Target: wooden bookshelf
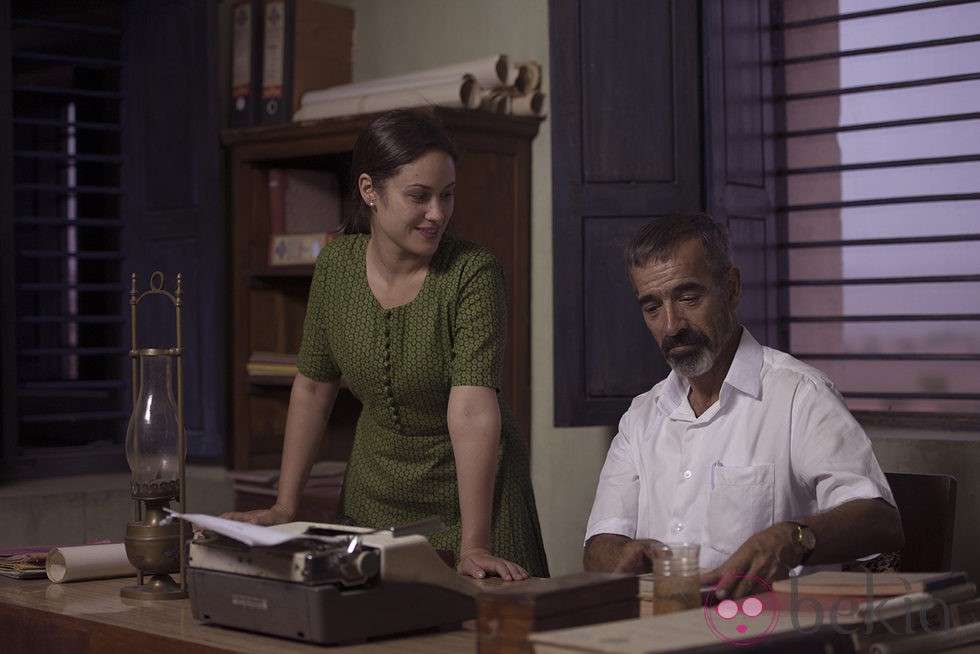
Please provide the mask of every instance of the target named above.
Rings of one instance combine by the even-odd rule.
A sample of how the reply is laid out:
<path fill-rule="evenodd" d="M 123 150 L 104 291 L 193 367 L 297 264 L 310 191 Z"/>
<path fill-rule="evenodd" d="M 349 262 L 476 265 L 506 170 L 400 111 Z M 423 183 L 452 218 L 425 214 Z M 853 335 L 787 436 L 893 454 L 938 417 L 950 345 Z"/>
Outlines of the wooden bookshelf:
<path fill-rule="evenodd" d="M 290 386 L 290 376 L 249 375 L 246 364 L 257 353 L 296 354 L 299 347 L 312 266 L 269 266 L 270 222 L 268 172 L 275 167 L 308 168 L 336 173 L 341 190 L 346 194 L 350 154 L 357 135 L 376 115 L 364 115 L 281 125 L 226 130 L 221 136 L 229 160 L 232 255 L 231 282 L 233 301 L 232 331 L 231 464 L 235 470 L 278 468 Z M 540 119 L 497 115 L 486 112 L 435 107 L 427 109 L 437 115 L 454 138 L 460 150 L 456 210 L 448 231 L 486 246 L 498 257 L 504 269 L 508 290 L 508 341 L 502 390 L 527 437 L 530 424 L 530 143 L 539 129 Z M 324 460 L 347 460 L 360 405 L 347 390 L 340 391 L 320 458 Z"/>

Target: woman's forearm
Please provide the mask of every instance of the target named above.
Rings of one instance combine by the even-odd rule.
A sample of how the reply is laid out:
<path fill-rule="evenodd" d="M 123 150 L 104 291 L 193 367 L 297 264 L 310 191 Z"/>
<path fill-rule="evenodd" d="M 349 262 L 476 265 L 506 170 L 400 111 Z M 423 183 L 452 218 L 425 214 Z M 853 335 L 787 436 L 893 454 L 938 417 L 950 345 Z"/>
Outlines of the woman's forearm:
<path fill-rule="evenodd" d="M 447 416 L 456 465 L 458 490 L 461 519 L 461 554 L 469 550 L 478 549 L 490 551 L 493 495 L 499 449 L 501 422 L 495 389 L 483 387 L 454 387 L 451 392 Z"/>
<path fill-rule="evenodd" d="M 277 498 L 277 505 L 292 519 L 296 512 L 310 470 L 319 451 L 339 388 L 339 381 L 329 382 L 317 382 L 301 374 L 297 374 L 292 387 L 286 422 Z"/>

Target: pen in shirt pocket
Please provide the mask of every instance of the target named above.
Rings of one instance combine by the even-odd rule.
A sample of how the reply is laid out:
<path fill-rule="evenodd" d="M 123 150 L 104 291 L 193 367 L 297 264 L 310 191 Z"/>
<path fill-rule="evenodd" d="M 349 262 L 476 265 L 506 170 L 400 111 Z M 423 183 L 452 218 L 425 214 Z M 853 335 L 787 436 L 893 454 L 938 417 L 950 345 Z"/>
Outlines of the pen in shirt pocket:
<path fill-rule="evenodd" d="M 719 467 L 723 467 L 723 463 L 719 460 L 714 462 L 711 466 L 710 477 L 710 488 L 713 490 L 715 486 L 715 470 Z"/>

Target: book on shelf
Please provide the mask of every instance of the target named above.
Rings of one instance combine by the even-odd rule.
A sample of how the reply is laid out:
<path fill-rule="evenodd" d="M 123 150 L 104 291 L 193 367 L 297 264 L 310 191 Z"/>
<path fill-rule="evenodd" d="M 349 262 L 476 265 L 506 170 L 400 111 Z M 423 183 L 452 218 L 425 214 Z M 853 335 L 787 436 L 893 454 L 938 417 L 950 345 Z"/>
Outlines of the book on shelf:
<path fill-rule="evenodd" d="M 234 128 L 251 126 L 257 124 L 260 89 L 261 35 L 261 0 L 233 0 L 231 7 L 232 16 L 231 61 L 231 98 L 228 125 Z"/>
<path fill-rule="evenodd" d="M 329 171 L 291 168 L 269 168 L 268 175 L 270 235 L 269 262 L 271 266 L 309 264 L 314 262 L 320 250 L 340 232 L 342 204 L 337 177 Z"/>
<path fill-rule="evenodd" d="M 317 257 L 322 249 L 335 238 L 334 234 L 326 232 L 316 232 L 312 233 L 271 235 L 270 240 L 270 249 L 269 262 L 270 266 L 297 265 L 307 265 L 315 263 Z"/>
<path fill-rule="evenodd" d="M 354 14 L 352 8 L 330 4 L 321 0 L 262 0 L 262 43 L 260 124 L 273 124 L 290 122 L 304 92 L 350 82 Z"/>
<path fill-rule="evenodd" d="M 253 352 L 246 363 L 246 372 L 251 376 L 294 376 L 297 372 L 296 355 L 268 352 Z"/>

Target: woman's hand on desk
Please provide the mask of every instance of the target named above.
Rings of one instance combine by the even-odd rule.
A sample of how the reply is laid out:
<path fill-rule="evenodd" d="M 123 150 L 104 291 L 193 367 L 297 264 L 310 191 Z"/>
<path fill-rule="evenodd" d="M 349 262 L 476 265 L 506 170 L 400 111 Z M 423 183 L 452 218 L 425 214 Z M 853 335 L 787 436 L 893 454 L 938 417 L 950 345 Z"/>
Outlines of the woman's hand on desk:
<path fill-rule="evenodd" d="M 512 562 L 492 555 L 489 550 L 482 548 L 471 548 L 461 552 L 460 561 L 456 569 L 459 573 L 479 579 L 483 579 L 489 574 L 498 576 L 507 581 L 528 579 L 529 574 L 525 569 Z"/>
<path fill-rule="evenodd" d="M 276 525 L 288 522 L 292 520 L 292 514 L 280 505 L 277 504 L 269 509 L 265 509 L 242 512 L 228 512 L 221 514 L 221 518 L 243 522 L 263 526 L 267 526 Z"/>

